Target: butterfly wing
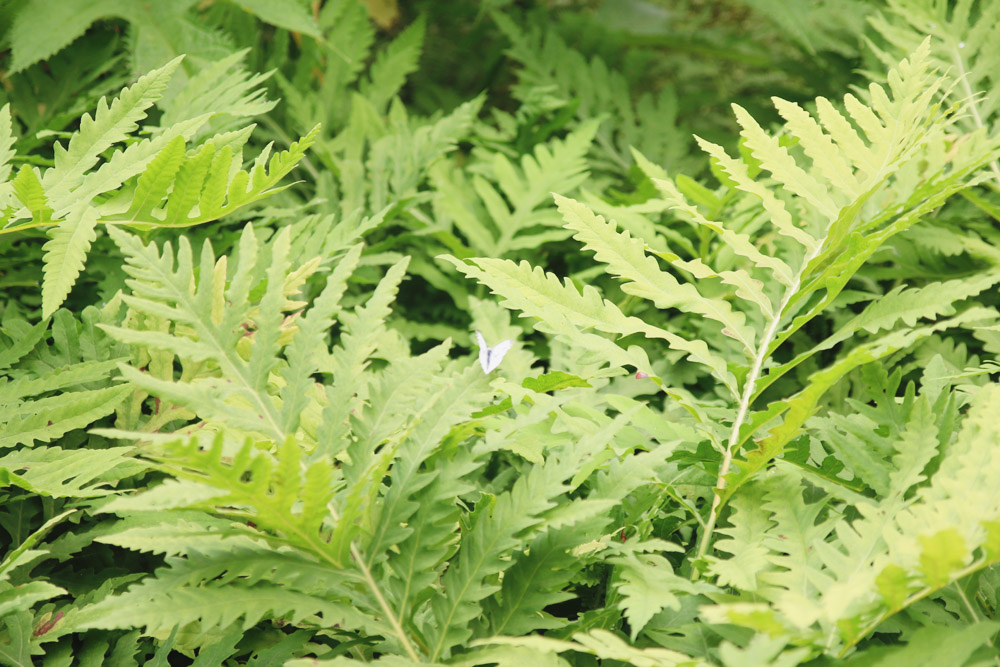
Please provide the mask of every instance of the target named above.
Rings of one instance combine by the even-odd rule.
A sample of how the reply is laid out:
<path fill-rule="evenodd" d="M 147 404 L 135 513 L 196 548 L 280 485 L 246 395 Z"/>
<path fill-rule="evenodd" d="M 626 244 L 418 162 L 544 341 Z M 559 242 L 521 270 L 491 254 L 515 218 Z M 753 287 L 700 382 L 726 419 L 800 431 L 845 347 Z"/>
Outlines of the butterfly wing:
<path fill-rule="evenodd" d="M 489 373 L 498 367 L 502 360 L 513 344 L 514 340 L 506 340 L 499 343 L 493 348 L 488 350 L 488 359 L 487 363 L 484 367 L 485 372 Z"/>
<path fill-rule="evenodd" d="M 479 349 L 479 361 L 483 369 L 484 373 L 489 373 L 491 369 L 488 369 L 490 358 L 490 354 L 491 350 L 488 347 L 481 333 L 477 329 L 475 333 Z"/>

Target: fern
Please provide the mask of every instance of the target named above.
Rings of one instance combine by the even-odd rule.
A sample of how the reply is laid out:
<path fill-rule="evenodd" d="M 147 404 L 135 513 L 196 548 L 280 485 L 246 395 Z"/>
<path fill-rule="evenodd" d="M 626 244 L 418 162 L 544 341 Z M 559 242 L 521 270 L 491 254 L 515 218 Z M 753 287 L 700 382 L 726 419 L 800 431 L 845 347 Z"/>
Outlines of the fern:
<path fill-rule="evenodd" d="M 224 3 L 28 0 L 0 7 L 0 79 L 0 285 L 0 624 L 0 662 L 21 665 L 250 664 L 783 666 L 836 663 L 979 663 L 995 655 L 1000 511 L 995 485 L 998 244 L 991 163 L 997 161 L 991 3 L 896 0 L 883 8 L 858 0 L 830 19 L 830 2 L 768 17 L 765 0 L 720 13 L 699 5 L 558 6 L 542 3 L 419 3 L 424 16 L 405 26 L 395 2 L 236 0 Z M 845 85 L 851 60 L 890 68 L 847 97 L 759 105 L 759 86 L 795 101 Z M 739 86 L 738 141 L 726 145 L 714 104 Z M 870 57 L 843 38 L 869 10 L 880 36 Z M 474 352 L 483 338 L 495 350 L 482 365 Z M 40 15 L 59 17 L 39 40 Z"/>
<path fill-rule="evenodd" d="M 514 92 L 523 103 L 530 104 L 542 97 L 550 108 L 565 109 L 584 122 L 606 115 L 610 117 L 597 132 L 594 151 L 601 159 L 600 166 L 618 169 L 627 168 L 631 162 L 630 150 L 633 146 L 658 161 L 673 164 L 682 162 L 687 151 L 690 133 L 680 130 L 678 97 L 674 90 L 668 87 L 657 94 L 648 93 L 633 102 L 625 77 L 598 57 L 588 58 L 567 45 L 555 30 L 543 31 L 531 26 L 520 26 L 504 14 L 496 13 L 492 16 L 511 44 L 507 55 L 522 66 Z"/>
<path fill-rule="evenodd" d="M 857 349 L 827 371 L 817 374 L 800 394 L 759 413 L 751 410 L 755 398 L 787 369 L 766 367 L 776 349 L 835 299 L 856 269 L 880 246 L 963 186 L 995 149 L 978 133 L 967 138 L 968 150 L 914 191 L 900 190 L 893 179 L 901 179 L 925 151 L 937 151 L 954 116 L 938 109 L 934 98 L 943 82 L 933 78 L 928 62 L 929 47 L 926 43 L 889 75 L 892 97 L 876 86 L 871 87 L 873 108 L 866 107 L 850 95 L 844 99 L 849 115 L 865 133 L 867 145 L 840 112 L 824 99 L 817 100 L 818 121 L 794 104 L 777 100 L 776 107 L 788 121 L 787 131 L 796 137 L 808 162 L 782 147 L 740 108 L 736 110 L 748 151 L 782 190 L 779 196 L 762 181 L 752 179 L 745 163 L 727 156 L 720 147 L 701 142 L 736 187 L 759 198 L 783 240 L 777 245 L 799 264 L 794 271 L 784 259 L 763 252 L 747 237 L 727 231 L 723 224 L 710 221 L 686 201 L 671 181 L 653 179 L 664 194 L 694 225 L 707 227 L 738 256 L 750 261 L 748 270 L 714 272 L 700 257 L 685 261 L 669 251 L 655 254 L 702 281 L 715 277 L 733 286 L 745 309 L 737 310 L 726 300 L 704 296 L 693 284 L 682 285 L 647 254 L 642 243 L 574 202 L 561 202 L 566 224 L 613 276 L 623 278 L 622 291 L 651 301 L 655 306 L 696 313 L 719 323 L 723 337 L 710 337 L 714 348 L 632 318 L 625 318 L 586 287 L 583 296 L 529 270 L 489 259 L 454 264 L 504 297 L 506 304 L 540 320 L 540 329 L 558 334 L 591 327 L 621 336 L 635 333 L 666 340 L 671 347 L 708 366 L 716 380 L 729 390 L 734 412 L 727 441 L 715 443 L 722 455 L 715 500 L 708 514 L 699 552 L 706 554 L 720 508 L 744 482 L 782 453 L 826 390 L 848 370 L 898 350 L 933 332 L 933 326 L 901 332 Z M 730 471 L 741 445 L 766 424 L 769 434 Z M 767 295 L 753 272 L 769 272 L 784 287 Z M 974 309 L 938 326 L 953 326 L 990 315 Z M 739 387 L 724 359 L 739 360 Z M 754 333 L 753 321 L 763 330 L 759 338 Z M 773 420 L 784 412 L 784 420 L 776 425 Z M 901 311 L 889 323 L 905 317 Z M 878 196 L 878 210 L 870 202 Z"/>
<path fill-rule="evenodd" d="M 770 623 L 780 624 L 783 633 L 842 655 L 890 616 L 979 569 L 992 565 L 996 557 L 991 529 L 996 508 L 989 488 L 978 480 L 994 466 L 987 451 L 994 425 L 986 426 L 987 415 L 996 409 L 997 387 L 993 384 L 981 388 L 942 467 L 928 477 L 928 464 L 937 454 L 941 441 L 934 408 L 927 396 L 908 399 L 903 408 L 910 416 L 892 444 L 892 459 L 876 464 L 889 472 L 887 486 L 876 500 L 827 486 L 827 492 L 846 500 L 858 517 L 846 523 L 828 502 L 803 502 L 802 475 L 788 468 L 760 483 L 764 504 L 728 515 L 733 528 L 721 531 L 733 538 L 717 545 L 734 556 L 714 563 L 720 574 L 730 570 L 755 577 L 759 583 L 748 587 L 774 602 L 774 606 L 742 603 L 717 605 L 704 611 L 712 622 L 734 622 L 759 629 Z M 745 559 L 749 550 L 765 557 L 766 568 Z M 971 488 L 982 495 L 970 504 L 966 502 Z"/>
<path fill-rule="evenodd" d="M 7 345 L 0 357 L 0 448 L 9 448 L 56 440 L 72 430 L 84 427 L 112 413 L 132 391 L 127 385 L 113 385 L 110 380 L 116 365 L 116 359 L 100 359 L 59 361 L 51 368 L 42 368 L 31 374 L 13 373 L 9 367 L 32 354 L 34 349 L 48 344 L 48 327 L 46 322 L 30 328 L 22 321 L 24 328 L 16 343 Z M 15 321 L 7 321 L 6 337 L 14 339 Z M 59 334 L 57 328 L 53 333 L 58 342 Z M 71 477 L 74 471 L 63 471 Z M 79 336 L 74 330 L 70 335 Z M 95 356 L 101 353 L 94 349 Z M 20 455 L 12 454 L 15 459 Z"/>
<path fill-rule="evenodd" d="M 45 245 L 42 315 L 48 317 L 65 300 L 81 272 L 99 223 L 125 223 L 145 228 L 190 226 L 215 220 L 283 189 L 277 184 L 296 165 L 316 135 L 316 131 L 271 158 L 269 146 L 258 156 L 249 172 L 237 169 L 238 150 L 249 134 L 217 135 L 189 156 L 185 154 L 185 142 L 216 114 L 256 113 L 267 108 L 259 103 L 260 93 L 243 93 L 259 81 L 245 74 L 227 75 L 224 69 L 208 70 L 191 84 L 198 90 L 211 84 L 237 88 L 235 94 L 201 98 L 195 115 L 189 108 L 169 128 L 116 151 L 98 167 L 102 155 L 113 146 L 130 139 L 151 106 L 159 100 L 180 60 L 176 60 L 141 78 L 108 105 L 102 99 L 93 117 L 86 115 L 66 146 L 56 143 L 54 166 L 37 174 L 29 166 L 22 167 L 13 184 L 13 196 L 25 207 L 8 209 L 3 233 L 48 227 L 49 240 Z M 104 201 L 106 195 L 136 178 L 131 200 L 119 197 Z"/>
<path fill-rule="evenodd" d="M 964 0 L 954 5 L 934 0 L 892 0 L 886 9 L 870 19 L 873 26 L 889 44 L 890 50 L 872 49 L 883 63 L 895 57 L 892 51 L 908 52 L 925 39 L 930 39 L 930 56 L 936 68 L 954 77 L 953 96 L 961 98 L 967 106 L 968 113 L 960 122 L 968 128 L 991 131 L 1000 105 L 1000 101 L 995 92 L 995 65 L 1000 59 L 1000 54 L 992 37 L 1000 24 L 1000 12 L 993 3 Z M 994 159 L 989 165 L 994 178 L 1000 185 L 1000 167 Z"/>
<path fill-rule="evenodd" d="M 552 223 L 559 219 L 551 209 L 542 208 L 552 191 L 571 192 L 588 177 L 585 157 L 598 126 L 597 122 L 588 122 L 562 140 L 555 140 L 535 147 L 534 154 L 522 156 L 520 165 L 515 166 L 501 152 L 490 156 L 488 163 L 492 178 L 496 180 L 496 187 L 483 177 L 474 177 L 471 184 L 451 181 L 458 176 L 453 168 L 447 173 L 443 167 L 436 173 L 435 184 L 440 194 L 436 208 L 453 219 L 455 229 L 465 237 L 471 250 L 493 257 L 503 257 L 515 251 L 538 247 L 543 243 L 565 239 L 565 233 Z M 487 226 L 480 222 L 479 209 L 484 209 L 494 226 Z M 470 185 L 478 195 L 478 202 L 463 193 Z M 517 203 L 511 211 L 505 201 Z"/>
<path fill-rule="evenodd" d="M 213 42 L 210 30 L 191 20 L 193 0 L 186 0 L 161 7 L 157 5 L 144 6 L 120 0 L 88 0 L 81 2 L 58 0 L 31 0 L 20 7 L 14 18 L 11 30 L 12 72 L 19 72 L 36 63 L 51 57 L 83 34 L 95 21 L 111 18 L 120 18 L 129 22 L 139 38 L 145 37 L 154 44 L 161 45 L 166 41 L 167 53 L 148 46 L 151 58 L 140 57 L 137 69 L 141 71 L 151 69 L 180 54 L 217 55 L 205 47 Z M 236 5 L 267 23 L 319 38 L 319 32 L 313 20 L 300 4 L 287 0 L 275 4 L 255 0 L 240 0 Z M 36 31 L 39 25 L 49 25 L 43 34 Z M 60 18 L 55 24 L 50 20 L 54 15 Z"/>

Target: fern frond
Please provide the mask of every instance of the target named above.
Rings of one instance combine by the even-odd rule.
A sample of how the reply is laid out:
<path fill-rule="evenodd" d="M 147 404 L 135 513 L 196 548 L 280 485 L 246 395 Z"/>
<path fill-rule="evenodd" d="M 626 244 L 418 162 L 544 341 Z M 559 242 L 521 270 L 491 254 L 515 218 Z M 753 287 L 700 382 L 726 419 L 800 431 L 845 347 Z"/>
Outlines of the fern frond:
<path fill-rule="evenodd" d="M 64 589 L 45 581 L 31 581 L 16 586 L 0 581 L 0 618 L 5 620 L 18 613 L 30 610 L 36 603 L 58 597 L 68 592 Z M 5 652 L 4 648 L 0 646 L 0 656 L 4 656 Z M 27 663 L 19 662 L 13 664 L 29 664 Z"/>
<path fill-rule="evenodd" d="M 6 183 L 13 168 L 9 161 L 15 156 L 16 152 L 14 147 L 15 139 L 13 132 L 11 113 L 9 103 L 4 105 L 0 110 L 0 184 Z M 6 203 L 0 197 L 0 204 Z"/>
<path fill-rule="evenodd" d="M 275 107 L 275 102 L 268 100 L 261 85 L 270 77 L 269 73 L 248 73 L 242 63 L 248 52 L 243 49 L 210 64 L 188 79 L 184 86 L 178 93 L 163 104 L 164 112 L 160 122 L 161 127 L 169 127 L 183 121 L 207 115 L 211 116 L 226 115 L 230 122 L 235 119 L 251 117 L 265 114 Z M 213 123 L 211 132 L 219 132 L 224 126 Z M 208 130 L 203 129 L 200 134 L 208 134 Z"/>
<path fill-rule="evenodd" d="M 503 298 L 503 304 L 540 320 L 538 328 L 549 333 L 565 333 L 569 329 L 593 329 L 622 336 L 640 333 L 649 338 L 665 340 L 673 348 L 686 353 L 693 360 L 710 368 L 714 376 L 735 394 L 736 388 L 735 380 L 722 358 L 712 352 L 704 342 L 687 340 L 661 328 L 650 325 L 635 317 L 625 315 L 613 304 L 601 298 L 592 286 L 584 286 L 582 293 L 568 282 L 564 286 L 554 274 L 547 274 L 537 267 L 533 268 L 526 262 L 519 264 L 506 260 L 480 258 L 466 264 L 448 256 L 441 256 L 464 274 L 477 279 Z"/>
<path fill-rule="evenodd" d="M 155 522 L 143 520 L 135 525 L 127 519 L 117 522 L 113 530 L 96 537 L 95 541 L 136 551 L 174 556 L 204 553 L 211 547 L 232 548 L 256 544 L 250 536 L 233 522 L 201 513 L 177 511 L 168 513 L 164 512 L 146 511 L 139 515 L 144 519 L 155 516 Z"/>
<path fill-rule="evenodd" d="M 490 577 L 509 568 L 511 563 L 502 557 L 519 543 L 518 537 L 543 523 L 542 514 L 556 505 L 555 498 L 567 491 L 566 482 L 575 470 L 575 463 L 568 456 L 563 460 L 552 457 L 545 464 L 534 467 L 514 484 L 510 492 L 495 498 L 483 497 L 470 518 L 469 529 L 456 558 L 442 578 L 443 592 L 432 600 L 430 606 L 435 622 L 423 631 L 427 639 L 429 657 L 434 660 L 450 655 L 452 648 L 465 643 L 472 633 L 467 623 L 479 614 L 479 602 L 499 589 L 498 585 L 489 583 Z"/>
<path fill-rule="evenodd" d="M 100 154 L 115 144 L 123 141 L 138 128 L 138 122 L 145 118 L 147 110 L 162 96 L 173 72 L 180 63 L 181 58 L 176 58 L 164 66 L 142 77 L 132 86 L 126 89 L 108 105 L 102 97 L 92 118 L 88 113 L 82 117 L 79 132 L 75 133 L 65 148 L 59 142 L 54 145 L 54 168 L 46 172 L 43 183 L 51 198 L 58 199 L 81 182 L 85 173 L 97 163 Z"/>
<path fill-rule="evenodd" d="M 954 82 L 949 92 L 952 97 L 961 98 L 970 113 L 957 120 L 968 130 L 987 129 L 992 135 L 997 114 L 1000 110 L 1000 99 L 996 92 L 996 65 L 1000 60 L 1000 53 L 993 37 L 1000 28 L 1000 11 L 993 3 L 968 0 L 952 4 L 940 0 L 891 0 L 885 9 L 868 20 L 888 44 L 888 49 L 879 48 L 869 41 L 876 56 L 884 62 L 894 60 L 898 53 L 909 53 L 925 40 L 930 38 L 930 58 L 939 71 L 946 72 Z M 989 164 L 993 177 L 1000 184 L 1000 167 L 995 159 Z"/>
<path fill-rule="evenodd" d="M 499 152 L 492 156 L 489 166 L 496 183 L 496 187 L 483 177 L 473 177 L 472 185 L 498 232 L 486 231 L 493 240 L 478 238 L 480 244 L 473 245 L 472 250 L 493 257 L 503 257 L 512 251 L 538 247 L 541 243 L 560 240 L 566 235 L 554 228 L 559 219 L 550 209 L 542 208 L 548 201 L 551 192 L 572 193 L 589 175 L 586 157 L 600 123 L 594 120 L 583 124 L 562 140 L 553 140 L 536 146 L 532 154 L 525 154 L 517 166 Z M 440 201 L 443 210 L 454 216 L 456 225 L 463 234 L 471 234 L 470 239 L 474 241 L 483 234 L 477 232 L 476 212 L 457 202 L 454 196 Z"/>
<path fill-rule="evenodd" d="M 109 414 L 133 391 L 125 384 L 101 389 L 73 391 L 24 402 L 19 401 L 5 405 L 0 405 L 0 412 L 4 417 L 0 424 L 0 447 L 14 447 L 20 445 L 32 445 L 37 441 L 51 441 L 73 430 L 87 426 L 96 420 Z"/>
<path fill-rule="evenodd" d="M 371 103 L 375 109 L 383 110 L 387 104 L 400 90 L 409 74 L 416 70 L 418 60 L 423 47 L 425 28 L 425 20 L 421 17 L 412 23 L 385 49 L 379 52 L 370 70 L 368 79 L 361 85 L 361 92 Z"/>
<path fill-rule="evenodd" d="M 282 28 L 291 32 L 301 33 L 317 39 L 322 38 L 316 22 L 305 7 L 300 3 L 293 0 L 236 0 L 236 4 L 248 12 L 256 16 L 263 22 Z"/>
<path fill-rule="evenodd" d="M 317 434 L 318 445 L 316 456 L 336 456 L 346 443 L 344 436 L 349 432 L 348 414 L 359 406 L 358 396 L 366 391 L 365 383 L 369 380 L 362 373 L 369 363 L 369 357 L 378 349 L 380 335 L 385 331 L 385 322 L 408 263 L 407 257 L 393 265 L 379 283 L 371 297 L 362 308 L 344 316 L 343 321 L 344 331 L 339 344 L 330 355 L 328 365 L 322 370 L 338 377 L 359 379 L 356 383 L 339 382 L 327 388 L 327 404 L 323 411 L 323 427 Z M 374 450 L 362 453 L 366 458 L 374 454 Z"/>
<path fill-rule="evenodd" d="M 127 14 L 129 2 L 118 0 L 92 0 L 82 3 L 71 0 L 34 0 L 21 8 L 14 20 L 10 32 L 12 59 L 10 67 L 11 73 L 19 72 L 30 66 L 51 56 L 85 33 L 88 27 L 97 20 L 111 16 L 121 16 Z M 39 32 L 35 26 L 50 24 L 45 32 Z M 58 21 L 51 21 L 54 16 L 60 17 Z"/>
<path fill-rule="evenodd" d="M 250 587 L 178 587 L 167 580 L 155 580 L 131 587 L 127 592 L 105 598 L 101 602 L 68 612 L 61 622 L 61 630 L 77 632 L 90 629 L 143 628 L 148 634 L 165 634 L 177 626 L 197 622 L 204 633 L 227 628 L 236 622 L 246 631 L 265 617 L 284 618 L 293 623 L 301 623 L 308 618 L 324 626 L 333 627 L 357 616 L 349 604 L 323 600 L 319 597 L 291 591 L 277 585 L 260 584 Z"/>
<path fill-rule="evenodd" d="M 583 243 L 584 249 L 593 251 L 597 260 L 607 265 L 607 269 L 612 275 L 629 281 L 622 284 L 622 292 L 650 300 L 658 308 L 673 308 L 699 314 L 717 321 L 725 327 L 729 335 L 741 343 L 748 354 L 754 349 L 755 332 L 747 325 L 745 315 L 732 309 L 728 302 L 704 297 L 692 283 L 681 284 L 670 274 L 659 269 L 656 260 L 646 254 L 642 241 L 632 238 L 628 232 L 619 232 L 615 225 L 594 214 L 581 203 L 556 195 L 556 201 L 569 229 L 575 232 L 574 238 Z"/>
<path fill-rule="evenodd" d="M 96 230 L 98 219 L 98 211 L 88 206 L 81 206 L 73 211 L 48 232 L 50 239 L 43 247 L 45 251 L 43 271 L 44 278 L 42 292 L 42 316 L 48 318 L 63 303 L 84 266 L 85 259 L 91 245 L 97 237 Z"/>
<path fill-rule="evenodd" d="M 202 249 L 198 284 L 191 286 L 190 281 L 193 264 L 192 251 L 185 237 L 181 237 L 176 266 L 169 244 L 161 254 L 153 244 L 145 246 L 136 238 L 113 229 L 109 231 L 126 257 L 126 270 L 133 293 L 122 298 L 136 311 L 163 318 L 182 328 L 174 334 L 102 325 L 112 336 L 125 342 L 171 352 L 181 358 L 197 361 L 210 360 L 218 366 L 220 374 L 208 374 L 194 382 L 177 382 L 141 373 L 130 367 L 123 367 L 123 373 L 134 383 L 180 404 L 190 406 L 197 414 L 248 432 L 264 433 L 275 442 L 283 441 L 287 433 L 281 411 L 268 389 L 269 371 L 281 347 L 277 328 L 282 325 L 277 313 L 285 309 L 285 266 L 279 261 L 266 295 L 268 319 L 250 313 L 254 304 L 248 300 L 249 278 L 257 260 L 257 243 L 251 228 L 247 226 L 241 238 L 240 262 L 231 281 L 226 285 L 225 258 L 216 261 L 208 243 Z M 256 330 L 249 353 L 239 344 L 251 323 Z M 287 244 L 287 234 L 282 234 L 279 240 Z M 221 307 L 227 300 L 231 307 Z"/>
<path fill-rule="evenodd" d="M 11 484 L 43 496 L 69 498 L 75 497 L 84 498 L 105 496 L 115 491 L 102 487 L 104 482 L 101 478 L 117 466 L 132 462 L 128 455 L 133 449 L 129 447 L 88 450 L 66 450 L 56 447 L 41 447 L 30 449 L 20 449 L 0 457 L 0 476 L 5 478 L 4 485 Z"/>
<path fill-rule="evenodd" d="M 709 572 L 714 575 L 719 585 L 732 586 L 740 590 L 754 592 L 760 587 L 759 577 L 771 568 L 768 559 L 769 551 L 764 545 L 762 537 L 774 525 L 770 515 L 763 505 L 765 488 L 755 482 L 744 486 L 741 492 L 729 504 L 729 525 L 717 529 L 722 536 L 715 544 L 716 550 L 730 555 L 725 559 L 710 555 L 706 556 Z"/>
<path fill-rule="evenodd" d="M 477 641 L 477 645 L 490 645 L 494 644 L 524 648 L 529 650 L 519 655 L 520 659 L 528 658 L 531 662 L 545 660 L 547 656 L 570 651 L 594 656 L 600 659 L 620 661 L 639 667 L 681 667 L 705 664 L 679 652 L 661 648 L 637 648 L 630 645 L 618 635 L 603 629 L 595 629 L 585 633 L 578 633 L 573 635 L 571 640 L 556 639 L 540 635 L 530 635 L 522 637 L 495 637 Z M 484 657 L 491 658 L 487 652 Z"/>
<path fill-rule="evenodd" d="M 772 603 L 728 603 L 702 608 L 707 621 L 734 623 L 759 630 L 770 627 L 773 635 L 823 645 L 824 650 L 844 654 L 888 617 L 1000 558 L 996 543 L 1000 498 L 993 485 L 982 481 L 996 474 L 997 460 L 988 444 L 995 437 L 996 423 L 991 417 L 1000 392 L 994 383 L 980 389 L 952 447 L 938 469 L 928 465 L 937 457 L 942 435 L 936 406 L 926 393 L 915 399 L 911 396 L 893 410 L 903 410 L 905 423 L 891 442 L 892 460 L 875 463 L 890 471 L 891 481 L 876 497 L 844 494 L 857 516 L 847 519 L 825 499 L 807 503 L 800 470 L 786 464 L 765 478 L 749 485 L 733 500 L 728 520 L 733 527 L 719 530 L 734 539 L 718 541 L 718 549 L 734 554 L 727 561 L 710 557 L 712 570 L 758 580 L 756 594 Z M 745 561 L 746 553 L 757 553 L 757 563 Z M 938 401 L 951 399 L 944 393 Z"/>
<path fill-rule="evenodd" d="M 323 289 L 306 314 L 298 320 L 298 333 L 284 351 L 287 365 L 281 372 L 286 383 L 281 393 L 282 409 L 282 422 L 287 432 L 293 432 L 300 425 L 301 413 L 308 402 L 307 393 L 315 385 L 311 375 L 325 367 L 326 349 L 317 355 L 317 343 L 331 327 L 342 308 L 340 301 L 347 288 L 348 279 L 355 269 L 361 256 L 361 245 L 355 245 L 343 256 L 334 268 Z"/>
<path fill-rule="evenodd" d="M 288 188 L 277 185 L 301 160 L 318 135 L 319 128 L 316 127 L 301 139 L 292 143 L 287 150 L 270 156 L 270 145 L 257 157 L 250 171 L 238 170 L 230 176 L 233 157 L 226 145 L 216 155 L 214 144 L 210 142 L 200 151 L 186 160 L 177 177 L 180 188 L 172 192 L 166 203 L 166 214 L 162 221 L 156 219 L 140 221 L 154 227 L 187 227 L 219 219 L 243 207 Z"/>
<path fill-rule="evenodd" d="M 767 435 L 756 442 L 756 448 L 748 451 L 736 463 L 738 470 L 728 474 L 725 488 L 720 490 L 721 500 L 728 500 L 739 487 L 783 452 L 786 445 L 799 434 L 802 426 L 815 410 L 821 397 L 835 383 L 847 373 L 861 365 L 877 361 L 892 353 L 909 347 L 916 342 L 938 331 L 972 322 L 992 319 L 996 314 L 985 308 L 971 308 L 955 317 L 915 329 L 906 329 L 886 335 L 872 342 L 858 346 L 828 367 L 813 374 L 809 379 L 809 384 L 797 394 L 777 403 L 764 413 L 769 418 L 784 414 L 783 421 L 770 429 Z"/>
<path fill-rule="evenodd" d="M 966 278 L 937 283 L 932 283 L 919 288 L 898 287 L 874 301 L 861 313 L 850 320 L 833 334 L 809 350 L 804 351 L 787 362 L 772 368 L 758 385 L 757 396 L 775 381 L 819 352 L 830 349 L 852 338 L 861 331 L 874 334 L 897 327 L 900 322 L 912 328 L 920 319 L 931 319 L 943 315 L 948 316 L 956 314 L 955 303 L 970 298 L 995 285 L 1000 279 L 1000 274 L 988 272 Z"/>
<path fill-rule="evenodd" d="M 256 524 L 275 533 L 284 542 L 326 559 L 329 564 L 339 567 L 339 544 L 329 544 L 324 524 L 328 517 L 327 505 L 334 496 L 330 485 L 333 473 L 328 462 L 321 460 L 300 469 L 301 455 L 299 447 L 289 440 L 279 448 L 276 458 L 265 452 L 255 453 L 253 443 L 246 443 L 232 456 L 226 454 L 224 439 L 219 435 L 207 450 L 203 450 L 198 440 L 170 445 L 157 457 L 170 472 L 179 478 L 197 483 L 203 490 L 166 506 L 199 508 L 237 517 L 252 517 Z M 161 503 L 151 504 L 159 495 L 143 499 L 146 492 L 135 500 L 118 500 L 105 507 L 105 511 L 123 511 L 139 507 L 166 508 Z M 165 502 L 170 503 L 169 494 L 177 490 L 161 489 Z"/>

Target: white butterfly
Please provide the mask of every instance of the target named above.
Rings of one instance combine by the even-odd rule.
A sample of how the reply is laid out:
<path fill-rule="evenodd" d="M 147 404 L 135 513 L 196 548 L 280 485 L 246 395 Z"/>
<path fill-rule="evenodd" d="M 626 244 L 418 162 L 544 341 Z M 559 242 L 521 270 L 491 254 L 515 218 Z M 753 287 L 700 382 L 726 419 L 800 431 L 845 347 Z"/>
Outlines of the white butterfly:
<path fill-rule="evenodd" d="M 514 342 L 513 340 L 505 340 L 499 343 L 493 348 L 488 347 L 481 333 L 477 330 L 475 332 L 479 348 L 479 360 L 484 372 L 488 374 L 497 368 L 506 354 L 510 349 Z"/>

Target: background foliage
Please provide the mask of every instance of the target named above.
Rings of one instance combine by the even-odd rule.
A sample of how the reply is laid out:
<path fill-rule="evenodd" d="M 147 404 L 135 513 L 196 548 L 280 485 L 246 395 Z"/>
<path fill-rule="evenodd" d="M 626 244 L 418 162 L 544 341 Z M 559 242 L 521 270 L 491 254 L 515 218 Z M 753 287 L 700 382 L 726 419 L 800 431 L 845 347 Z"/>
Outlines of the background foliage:
<path fill-rule="evenodd" d="M 830 2 L 607 0 L 590 2 L 275 0 L 139 3 L 116 0 L 16 0 L 0 5 L 0 560 L 0 665 L 605 665 L 610 666 L 981 665 L 998 663 L 1000 392 L 998 94 L 1000 3 L 993 0 L 913 0 Z M 512 341 L 496 371 L 481 365 L 475 330 L 491 346 Z"/>

